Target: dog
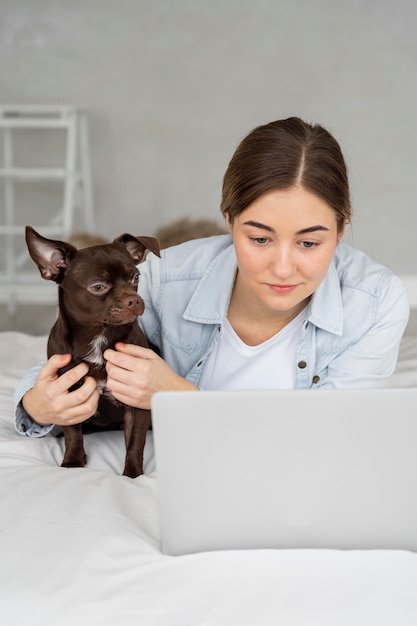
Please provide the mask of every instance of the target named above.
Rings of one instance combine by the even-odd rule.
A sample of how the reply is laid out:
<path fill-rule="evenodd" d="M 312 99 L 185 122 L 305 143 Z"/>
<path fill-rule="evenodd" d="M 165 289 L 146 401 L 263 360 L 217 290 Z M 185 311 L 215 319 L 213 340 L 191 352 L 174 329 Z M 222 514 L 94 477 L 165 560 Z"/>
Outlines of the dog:
<path fill-rule="evenodd" d="M 143 314 L 145 304 L 137 292 L 139 272 L 136 266 L 143 258 L 148 249 L 160 257 L 160 247 L 157 238 L 135 236 L 123 234 L 110 243 L 79 249 L 67 242 L 48 239 L 36 232 L 31 226 L 27 226 L 25 235 L 29 253 L 44 279 L 55 281 L 59 287 L 58 317 L 48 337 L 47 350 L 48 357 L 54 354 L 70 353 L 72 357 L 70 364 L 58 371 L 59 375 L 81 362 L 89 364 L 89 375 L 96 380 L 100 395 L 97 412 L 83 424 L 63 427 L 65 450 L 62 467 L 84 467 L 87 461 L 83 443 L 83 432 L 124 428 L 126 453 L 123 475 L 133 478 L 143 474 L 143 453 L 147 432 L 151 423 L 150 411 L 130 407 L 118 402 L 106 387 L 106 372 L 103 352 L 119 341 L 149 347 L 148 343 L 137 322 L 137 317 Z"/>

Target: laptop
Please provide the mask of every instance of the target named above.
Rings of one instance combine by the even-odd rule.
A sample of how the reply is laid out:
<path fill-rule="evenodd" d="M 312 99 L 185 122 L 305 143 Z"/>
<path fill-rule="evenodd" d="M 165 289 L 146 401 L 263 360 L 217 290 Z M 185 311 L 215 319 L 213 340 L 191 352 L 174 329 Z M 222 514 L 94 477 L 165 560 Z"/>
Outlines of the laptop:
<path fill-rule="evenodd" d="M 348 549 L 401 549 L 417 551 L 417 393 L 417 389 L 245 391 L 160 392 L 153 396 L 152 411 L 162 548 L 164 554 L 177 555 L 216 550 L 309 548 Z"/>

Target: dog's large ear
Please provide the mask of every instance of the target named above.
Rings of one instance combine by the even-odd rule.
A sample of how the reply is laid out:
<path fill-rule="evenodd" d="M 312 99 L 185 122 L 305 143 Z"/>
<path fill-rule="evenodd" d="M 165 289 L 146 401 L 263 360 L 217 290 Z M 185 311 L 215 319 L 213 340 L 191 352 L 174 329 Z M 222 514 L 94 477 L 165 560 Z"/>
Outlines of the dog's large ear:
<path fill-rule="evenodd" d="M 146 250 L 149 250 L 159 257 L 160 255 L 160 245 L 158 239 L 152 237 L 140 236 L 135 237 L 129 234 L 123 234 L 114 241 L 123 244 L 134 261 L 137 264 L 141 262 L 145 254 Z"/>
<path fill-rule="evenodd" d="M 43 278 L 47 280 L 52 280 L 58 283 L 62 281 L 69 263 L 77 249 L 70 244 L 62 241 L 48 239 L 43 237 L 30 226 L 26 226 L 25 236 L 28 249 L 31 257 L 38 267 Z"/>

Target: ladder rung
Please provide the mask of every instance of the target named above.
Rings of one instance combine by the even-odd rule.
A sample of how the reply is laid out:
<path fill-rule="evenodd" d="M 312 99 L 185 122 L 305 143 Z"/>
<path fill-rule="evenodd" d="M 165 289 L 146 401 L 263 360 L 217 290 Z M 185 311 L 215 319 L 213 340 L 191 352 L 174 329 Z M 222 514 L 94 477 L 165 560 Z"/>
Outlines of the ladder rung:
<path fill-rule="evenodd" d="M 10 116 L 25 115 L 38 115 L 42 116 L 49 115 L 49 116 L 53 115 L 58 116 L 66 115 L 79 111 L 78 107 L 74 105 L 60 105 L 56 104 L 52 105 L 38 104 L 7 104 L 5 105 L 0 105 L 0 115 Z"/>
<path fill-rule="evenodd" d="M 14 283 L 15 281 L 16 286 L 20 284 L 28 283 L 33 285 L 35 280 L 37 284 L 46 288 L 45 285 L 50 283 L 43 283 L 39 272 L 33 271 L 28 272 L 20 272 L 13 277 Z M 9 281 L 9 278 L 5 272 L 1 271 L 0 274 L 0 286 L 2 286 Z"/>
<path fill-rule="evenodd" d="M 43 180 L 54 179 L 63 180 L 66 175 L 66 170 L 62 168 L 28 168 L 22 167 L 18 168 L 15 167 L 11 168 L 4 168 L 0 169 L 0 177 L 7 178 L 16 178 L 26 180 Z"/>
<path fill-rule="evenodd" d="M 67 129 L 71 122 L 70 118 L 65 118 L 53 119 L 47 118 L 43 119 L 37 118 L 15 118 L 12 117 L 8 118 L 0 118 L 0 127 L 6 128 L 25 129 Z"/>

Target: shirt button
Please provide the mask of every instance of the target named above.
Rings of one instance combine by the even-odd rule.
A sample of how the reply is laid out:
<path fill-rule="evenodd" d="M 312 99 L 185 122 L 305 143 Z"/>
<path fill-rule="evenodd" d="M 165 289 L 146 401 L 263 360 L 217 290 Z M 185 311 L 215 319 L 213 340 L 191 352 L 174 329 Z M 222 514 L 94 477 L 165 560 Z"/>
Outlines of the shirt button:
<path fill-rule="evenodd" d="M 203 361 L 199 361 L 197 364 L 197 367 L 200 367 L 202 365 Z"/>
<path fill-rule="evenodd" d="M 298 367 L 301 369 L 303 369 L 307 367 L 307 363 L 305 361 L 302 361 L 298 362 Z"/>
<path fill-rule="evenodd" d="M 312 380 L 313 384 L 317 384 L 320 380 L 320 377 L 317 375 L 315 375 Z"/>
<path fill-rule="evenodd" d="M 21 424 L 20 427 L 21 432 L 25 433 L 27 430 L 26 426 L 25 424 Z"/>

